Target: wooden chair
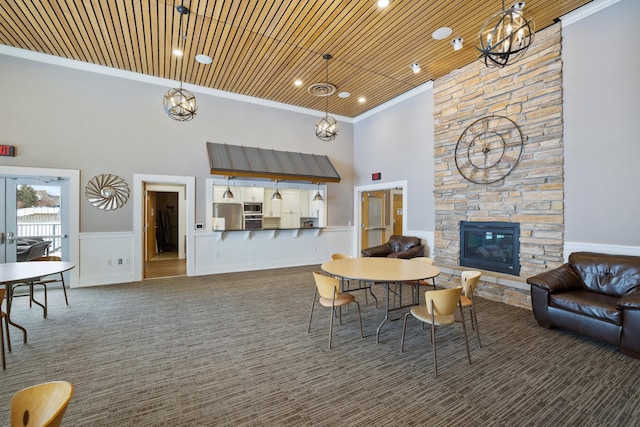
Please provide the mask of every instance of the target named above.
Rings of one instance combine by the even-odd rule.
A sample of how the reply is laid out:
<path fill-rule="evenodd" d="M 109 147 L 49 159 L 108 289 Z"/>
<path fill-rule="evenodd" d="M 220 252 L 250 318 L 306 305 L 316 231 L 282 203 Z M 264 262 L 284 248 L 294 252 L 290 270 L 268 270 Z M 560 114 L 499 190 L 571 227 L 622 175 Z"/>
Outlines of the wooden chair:
<path fill-rule="evenodd" d="M 401 352 L 404 352 L 404 342 L 407 318 L 411 315 L 420 321 L 431 325 L 431 340 L 433 351 L 433 355 L 435 376 L 437 377 L 436 326 L 440 327 L 453 325 L 455 322 L 455 311 L 458 306 L 462 317 L 462 322 L 468 359 L 471 365 L 471 361 L 466 329 L 460 297 L 462 293 L 462 287 L 452 288 L 425 292 L 425 300 L 426 304 L 414 307 L 404 317 L 401 344 Z"/>
<path fill-rule="evenodd" d="M 20 390 L 13 397 L 11 404 L 11 427 L 56 427 L 60 426 L 66 409 L 73 393 L 73 385 L 65 381 L 54 381 L 52 382 L 44 383 Z"/>
<path fill-rule="evenodd" d="M 476 312 L 476 305 L 474 299 L 475 291 L 481 275 L 481 271 L 463 271 L 461 274 L 461 282 L 464 294 L 460 297 L 462 308 L 469 308 L 472 326 L 472 330 L 474 330 L 477 336 L 479 347 L 481 347 L 481 343 L 480 338 Z"/>
<path fill-rule="evenodd" d="M 332 341 L 332 332 L 334 315 L 337 307 L 340 310 L 338 311 L 340 324 L 342 324 L 341 312 L 340 307 L 355 303 L 357 307 L 360 326 L 361 338 L 364 338 L 362 324 L 360 308 L 359 304 L 353 295 L 346 293 L 340 293 L 340 280 L 333 277 L 324 275 L 319 272 L 314 272 L 315 287 L 308 328 L 308 333 L 310 332 L 312 317 L 317 294 L 320 294 L 319 302 L 323 306 L 331 308 L 329 335 L 329 349 L 331 349 Z"/>
<path fill-rule="evenodd" d="M 4 343 L 4 333 L 2 328 L 3 324 L 6 332 L 8 352 L 12 351 L 11 350 L 11 346 L 9 330 L 8 323 L 5 312 L 1 308 L 4 298 L 6 290 L 3 287 L 0 291 L 0 340 L 2 360 L 2 366 L 3 370 L 6 370 L 5 350 Z"/>
<path fill-rule="evenodd" d="M 376 309 L 378 306 L 378 302 L 376 296 L 372 292 L 371 288 L 371 284 L 366 283 L 361 281 L 358 282 L 358 288 L 351 288 L 351 284 L 350 280 L 342 279 L 343 285 L 342 292 L 348 292 L 356 290 L 365 290 L 365 304 L 369 305 L 368 304 L 368 298 L 367 289 L 374 299 L 376 303 Z M 333 260 L 344 259 L 348 259 L 353 257 L 347 254 L 337 253 L 331 254 L 331 259 Z"/>

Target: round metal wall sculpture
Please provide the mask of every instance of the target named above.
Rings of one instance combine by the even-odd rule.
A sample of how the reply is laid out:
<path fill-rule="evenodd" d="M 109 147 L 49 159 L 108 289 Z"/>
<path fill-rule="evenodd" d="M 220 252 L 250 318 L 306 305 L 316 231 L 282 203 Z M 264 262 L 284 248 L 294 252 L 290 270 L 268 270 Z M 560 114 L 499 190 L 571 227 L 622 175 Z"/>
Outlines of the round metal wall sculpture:
<path fill-rule="evenodd" d="M 523 135 L 516 123 L 503 116 L 492 115 L 481 118 L 470 124 L 460 136 L 455 149 L 455 161 L 457 169 L 464 178 L 471 182 L 479 184 L 487 184 L 494 183 L 503 179 L 513 170 L 519 161 L 523 150 Z"/>
<path fill-rule="evenodd" d="M 90 179 L 85 189 L 85 194 L 88 200 L 91 204 L 99 209 L 106 210 L 114 210 L 123 206 L 128 200 L 130 193 L 127 183 L 121 178 L 115 175 L 107 174 L 101 174 Z"/>

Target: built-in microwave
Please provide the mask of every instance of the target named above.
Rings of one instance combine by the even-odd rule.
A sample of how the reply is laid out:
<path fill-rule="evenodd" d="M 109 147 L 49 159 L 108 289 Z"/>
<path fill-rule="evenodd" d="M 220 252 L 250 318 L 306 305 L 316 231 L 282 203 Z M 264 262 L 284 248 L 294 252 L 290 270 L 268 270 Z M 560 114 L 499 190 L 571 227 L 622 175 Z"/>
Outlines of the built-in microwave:
<path fill-rule="evenodd" d="M 244 215 L 261 215 L 263 212 L 262 207 L 263 209 L 263 204 L 261 203 L 244 203 L 243 208 Z"/>

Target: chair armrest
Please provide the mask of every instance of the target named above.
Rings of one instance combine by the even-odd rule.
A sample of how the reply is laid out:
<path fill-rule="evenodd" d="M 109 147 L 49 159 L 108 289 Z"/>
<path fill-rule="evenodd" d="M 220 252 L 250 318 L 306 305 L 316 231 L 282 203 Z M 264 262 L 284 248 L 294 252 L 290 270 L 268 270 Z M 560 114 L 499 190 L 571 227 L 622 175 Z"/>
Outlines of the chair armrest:
<path fill-rule="evenodd" d="M 389 254 L 388 257 L 407 259 L 418 257 L 424 255 L 424 249 L 425 249 L 424 245 L 419 245 L 411 248 L 405 251 L 397 252 Z"/>
<path fill-rule="evenodd" d="M 364 249 L 361 250 L 362 255 L 366 257 L 385 257 L 392 252 L 390 245 L 388 243 Z"/>
<path fill-rule="evenodd" d="M 578 290 L 584 288 L 582 281 L 575 272 L 567 263 L 562 266 L 557 268 L 531 277 L 527 279 L 527 283 L 533 286 L 535 286 L 549 293 L 563 292 L 573 290 Z"/>
<path fill-rule="evenodd" d="M 623 296 L 617 301 L 616 306 L 619 310 L 625 310 L 629 309 L 634 310 L 640 310 L 640 291 L 637 291 Z"/>

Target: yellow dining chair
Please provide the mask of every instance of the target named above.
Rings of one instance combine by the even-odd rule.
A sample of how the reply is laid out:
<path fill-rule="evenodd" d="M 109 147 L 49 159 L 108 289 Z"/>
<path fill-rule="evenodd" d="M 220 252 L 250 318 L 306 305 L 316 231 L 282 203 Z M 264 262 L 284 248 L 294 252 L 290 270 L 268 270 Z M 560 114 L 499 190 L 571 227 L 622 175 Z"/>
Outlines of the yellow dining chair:
<path fill-rule="evenodd" d="M 65 412 L 73 393 L 73 385 L 65 381 L 54 381 L 36 385 L 20 390 L 14 396 L 11 402 L 11 427 L 56 427 L 60 426 Z"/>
<path fill-rule="evenodd" d="M 6 314 L 1 308 L 4 298 L 6 290 L 4 288 L 0 290 L 0 345 L 2 346 L 1 350 L 2 360 L 2 366 L 3 370 L 6 370 L 5 350 L 4 343 L 4 335 L 6 331 L 7 343 L 8 351 L 11 352 L 11 347 L 9 331 L 8 323 Z M 3 326 L 4 324 L 5 332 L 3 332 Z"/>
<path fill-rule="evenodd" d="M 341 307 L 355 302 L 357 308 L 360 326 L 361 338 L 364 338 L 359 304 L 353 295 L 346 293 L 340 293 L 340 280 L 333 277 L 324 275 L 319 272 L 314 272 L 315 287 L 308 328 L 308 333 L 310 332 L 312 317 L 317 295 L 320 295 L 319 301 L 322 306 L 331 308 L 329 335 L 329 349 L 331 349 L 332 341 L 332 335 L 333 321 L 336 308 L 340 309 L 338 312 L 340 324 L 342 324 Z"/>
<path fill-rule="evenodd" d="M 463 271 L 461 274 L 461 283 L 464 291 L 460 298 L 462 307 L 465 308 L 469 308 L 472 326 L 472 330 L 474 330 L 477 336 L 479 347 L 481 347 L 481 344 L 478 325 L 477 321 L 476 306 L 474 298 L 476 288 L 482 273 L 479 271 Z"/>
<path fill-rule="evenodd" d="M 455 312 L 458 306 L 462 317 L 463 312 L 460 300 L 462 292 L 462 287 L 452 288 L 425 292 L 425 305 L 420 305 L 412 308 L 411 311 L 404 316 L 401 344 L 401 352 L 404 352 L 404 343 L 407 319 L 410 314 L 420 321 L 431 325 L 431 340 L 433 351 L 434 369 L 436 378 L 438 373 L 437 368 L 436 333 L 436 327 L 452 326 L 455 322 Z M 467 355 L 470 365 L 471 361 L 464 316 L 462 319 L 462 324 L 464 333 Z"/>
<path fill-rule="evenodd" d="M 346 289 L 344 285 L 343 287 L 342 292 L 348 292 L 356 290 L 364 290 L 365 298 L 365 302 L 368 306 L 368 298 L 367 291 L 371 294 L 374 299 L 376 303 L 376 308 L 378 307 L 378 303 L 377 299 L 371 290 L 371 285 L 365 282 L 359 281 L 358 288 L 351 289 L 351 285 L 350 280 L 346 279 L 342 279 L 344 284 L 346 284 Z M 333 260 L 344 259 L 348 259 L 353 257 L 346 254 L 339 253 L 335 253 L 331 255 L 331 259 Z"/>

